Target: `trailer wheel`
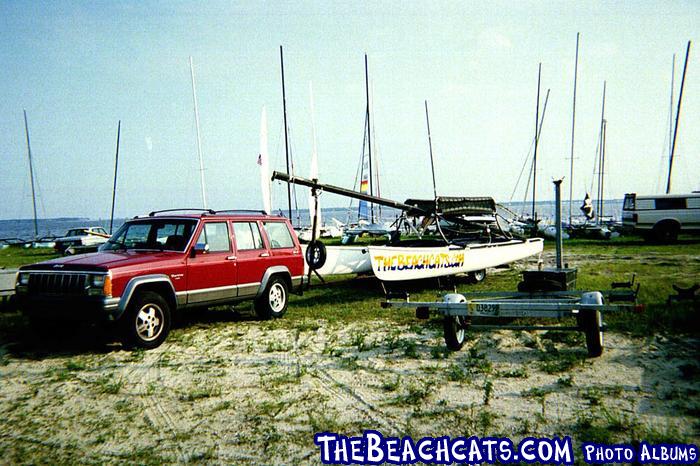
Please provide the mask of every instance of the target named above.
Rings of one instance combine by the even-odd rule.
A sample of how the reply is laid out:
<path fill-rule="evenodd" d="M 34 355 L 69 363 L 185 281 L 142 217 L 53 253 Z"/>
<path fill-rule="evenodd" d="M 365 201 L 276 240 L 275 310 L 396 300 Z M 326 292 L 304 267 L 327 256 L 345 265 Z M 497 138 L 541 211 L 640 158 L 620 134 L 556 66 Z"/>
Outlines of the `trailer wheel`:
<path fill-rule="evenodd" d="M 590 357 L 598 357 L 602 355 L 604 343 L 602 329 L 602 316 L 601 311 L 589 309 L 583 309 L 579 311 L 577 318 L 579 327 L 585 334 L 587 350 Z M 591 292 L 582 294 L 581 304 L 604 304 L 601 292 Z"/>
<path fill-rule="evenodd" d="M 602 355 L 603 349 L 603 334 L 601 329 L 602 319 L 600 311 L 584 310 L 583 309 L 581 318 L 582 322 L 583 330 L 585 334 L 588 353 L 589 357 L 598 357 Z"/>
<path fill-rule="evenodd" d="M 474 284 L 479 283 L 485 280 L 486 276 L 486 271 L 487 270 L 484 269 L 475 271 L 468 273 L 468 279 L 470 283 Z"/>
<path fill-rule="evenodd" d="M 445 316 L 443 323 L 444 329 L 444 337 L 447 348 L 453 351 L 459 351 L 464 345 L 466 338 L 466 330 L 468 327 L 468 323 L 466 318 L 462 316 Z"/>

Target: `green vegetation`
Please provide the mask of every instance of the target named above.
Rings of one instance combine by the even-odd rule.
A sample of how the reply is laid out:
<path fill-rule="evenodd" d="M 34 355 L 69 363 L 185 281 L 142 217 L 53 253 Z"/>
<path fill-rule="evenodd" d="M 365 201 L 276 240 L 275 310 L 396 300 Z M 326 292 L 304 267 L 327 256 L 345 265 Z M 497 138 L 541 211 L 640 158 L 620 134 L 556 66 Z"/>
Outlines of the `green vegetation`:
<path fill-rule="evenodd" d="M 48 260 L 61 256 L 53 248 L 33 248 L 11 247 L 0 250 L 0 269 L 5 268 L 15 268 L 24 265 Z"/>

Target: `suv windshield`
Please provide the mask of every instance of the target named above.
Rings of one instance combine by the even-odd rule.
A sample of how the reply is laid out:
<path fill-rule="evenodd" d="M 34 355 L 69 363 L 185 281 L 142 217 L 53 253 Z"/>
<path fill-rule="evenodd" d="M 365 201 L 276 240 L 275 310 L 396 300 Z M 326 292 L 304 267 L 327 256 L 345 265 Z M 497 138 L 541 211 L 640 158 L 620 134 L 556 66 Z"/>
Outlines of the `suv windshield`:
<path fill-rule="evenodd" d="M 109 240 L 100 247 L 100 251 L 106 251 L 130 249 L 183 251 L 189 242 L 196 225 L 196 220 L 188 219 L 147 219 L 137 220 L 125 223 Z"/>

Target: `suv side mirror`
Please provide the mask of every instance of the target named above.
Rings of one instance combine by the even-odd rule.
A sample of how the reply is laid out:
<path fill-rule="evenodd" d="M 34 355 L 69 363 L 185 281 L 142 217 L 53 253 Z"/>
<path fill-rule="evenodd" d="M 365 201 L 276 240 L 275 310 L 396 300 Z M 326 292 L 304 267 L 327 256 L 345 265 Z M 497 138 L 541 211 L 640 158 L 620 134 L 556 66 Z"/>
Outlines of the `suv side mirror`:
<path fill-rule="evenodd" d="M 194 257 L 199 254 L 203 254 L 208 253 L 209 249 L 209 245 L 205 243 L 196 243 L 193 249 L 192 248 L 192 252 L 191 256 Z"/>

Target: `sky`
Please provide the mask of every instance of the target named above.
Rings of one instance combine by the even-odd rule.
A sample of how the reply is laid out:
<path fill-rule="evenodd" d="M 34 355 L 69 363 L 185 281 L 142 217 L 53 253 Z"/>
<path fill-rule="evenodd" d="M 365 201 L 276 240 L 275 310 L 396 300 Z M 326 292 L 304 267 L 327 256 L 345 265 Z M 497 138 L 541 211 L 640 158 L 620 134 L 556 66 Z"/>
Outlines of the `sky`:
<path fill-rule="evenodd" d="M 119 1 L 51 2 L 0 0 L 0 219 L 31 218 L 32 204 L 23 110 L 27 113 L 38 195 L 39 217 L 110 217 L 118 121 L 122 121 L 115 217 L 125 217 L 165 208 L 202 207 L 199 166 L 189 56 L 194 63 L 208 208 L 260 209 L 262 205 L 258 166 L 261 111 L 267 108 L 271 169 L 285 170 L 285 159 L 279 47 L 283 46 L 290 145 L 296 174 L 308 177 L 312 144 L 310 82 L 313 86 L 315 132 L 321 182 L 352 188 L 362 151 L 365 110 L 364 53 L 368 55 L 372 99 L 373 153 L 378 155 L 382 196 L 395 200 L 433 197 L 424 102 L 428 102 L 438 195 L 492 196 L 500 203 L 525 199 L 524 180 L 512 195 L 534 137 L 538 63 L 542 64 L 540 109 L 551 90 L 538 147 L 537 199 L 554 199 L 552 179 L 564 177 L 564 194 L 568 200 L 574 66 L 576 35 L 580 33 L 574 157 L 573 193 L 577 203 L 591 189 L 601 116 L 603 82 L 606 81 L 606 198 L 621 198 L 626 192 L 655 193 L 666 188 L 672 60 L 676 53 L 674 98 L 678 97 L 686 45 L 700 29 L 700 1 L 514 1 L 508 2 L 418 1 L 241 1 Z M 700 190 L 700 51 L 694 41 L 689 59 L 676 146 L 671 192 Z M 273 207 L 286 209 L 286 186 L 273 183 Z M 325 207 L 346 207 L 350 200 L 325 193 L 320 200 Z M 306 207 L 306 193 L 299 189 L 299 206 Z"/>

